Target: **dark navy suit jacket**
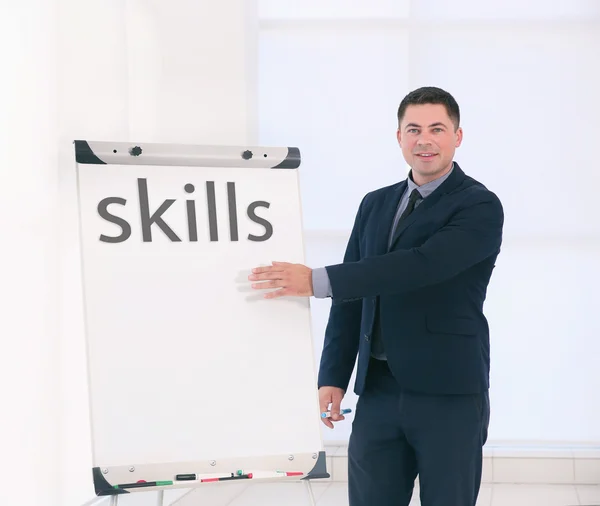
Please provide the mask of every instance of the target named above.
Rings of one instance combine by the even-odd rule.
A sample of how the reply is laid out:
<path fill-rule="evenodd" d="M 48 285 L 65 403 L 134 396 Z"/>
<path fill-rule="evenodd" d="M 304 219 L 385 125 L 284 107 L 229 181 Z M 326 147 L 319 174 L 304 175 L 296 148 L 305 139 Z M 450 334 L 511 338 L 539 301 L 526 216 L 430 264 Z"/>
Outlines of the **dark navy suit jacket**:
<path fill-rule="evenodd" d="M 482 311 L 488 285 L 501 246 L 504 215 L 500 199 L 482 184 L 466 175 L 456 163 L 450 176 L 399 225 L 389 251 L 388 241 L 393 219 L 400 199 L 407 185 L 405 181 L 368 193 L 361 202 L 342 264 L 326 266 L 332 290 L 332 302 L 319 371 L 318 385 L 347 388 L 358 356 L 358 363 L 355 393 L 359 395 L 363 392 L 371 351 L 371 340 L 376 303 L 379 296 L 382 335 L 389 366 L 402 389 L 429 394 L 459 394 L 483 392 L 489 388 L 490 349 L 488 323 Z"/>

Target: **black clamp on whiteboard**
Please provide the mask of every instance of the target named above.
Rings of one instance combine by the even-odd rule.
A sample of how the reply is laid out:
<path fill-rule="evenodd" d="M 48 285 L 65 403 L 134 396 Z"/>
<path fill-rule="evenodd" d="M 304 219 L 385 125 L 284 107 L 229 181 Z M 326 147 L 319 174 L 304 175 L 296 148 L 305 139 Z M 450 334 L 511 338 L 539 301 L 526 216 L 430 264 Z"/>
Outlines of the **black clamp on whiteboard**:
<path fill-rule="evenodd" d="M 326 453 L 325 451 L 320 451 L 318 455 L 317 461 L 315 465 L 305 478 L 302 478 L 302 480 L 323 479 L 330 478 L 330 474 L 327 472 Z"/>
<path fill-rule="evenodd" d="M 129 494 L 130 492 L 124 489 L 117 487 L 112 486 L 106 479 L 103 474 L 99 467 L 93 467 L 93 479 L 96 496 L 104 496 L 125 494 Z"/>

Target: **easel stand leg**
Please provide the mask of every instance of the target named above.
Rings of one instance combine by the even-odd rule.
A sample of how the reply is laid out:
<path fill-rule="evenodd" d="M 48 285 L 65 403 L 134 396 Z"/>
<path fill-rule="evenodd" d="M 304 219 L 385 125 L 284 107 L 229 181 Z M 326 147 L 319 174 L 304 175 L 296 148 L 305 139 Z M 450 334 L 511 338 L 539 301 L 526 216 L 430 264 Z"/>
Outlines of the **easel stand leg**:
<path fill-rule="evenodd" d="M 110 497 L 112 498 L 111 499 L 110 506 L 117 506 L 118 504 L 118 495 L 114 495 Z"/>
<path fill-rule="evenodd" d="M 311 483 L 310 480 L 303 480 L 305 485 L 305 488 L 307 492 L 310 506 L 316 506 L 316 502 L 314 496 Z"/>
<path fill-rule="evenodd" d="M 162 491 L 158 491 L 157 504 L 157 506 L 163 506 L 164 500 L 164 491 L 160 490 Z"/>

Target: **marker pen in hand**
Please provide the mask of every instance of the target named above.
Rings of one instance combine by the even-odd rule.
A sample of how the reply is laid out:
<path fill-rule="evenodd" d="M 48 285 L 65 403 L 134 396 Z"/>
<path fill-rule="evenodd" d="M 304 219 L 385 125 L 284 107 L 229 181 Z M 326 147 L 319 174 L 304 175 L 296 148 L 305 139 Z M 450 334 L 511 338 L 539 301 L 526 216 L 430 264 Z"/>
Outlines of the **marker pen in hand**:
<path fill-rule="evenodd" d="M 331 418 L 331 411 L 329 411 L 321 413 L 321 417 L 324 418 Z M 345 415 L 350 413 L 353 411 L 350 409 L 342 409 L 339 414 L 341 415 Z"/>

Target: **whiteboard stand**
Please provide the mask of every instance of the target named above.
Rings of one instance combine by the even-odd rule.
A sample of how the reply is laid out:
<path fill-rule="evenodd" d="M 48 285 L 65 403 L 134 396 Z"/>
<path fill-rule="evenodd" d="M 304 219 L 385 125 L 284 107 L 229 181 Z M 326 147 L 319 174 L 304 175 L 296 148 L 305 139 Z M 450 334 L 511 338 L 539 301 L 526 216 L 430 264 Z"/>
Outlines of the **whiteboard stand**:
<path fill-rule="evenodd" d="M 304 482 L 308 496 L 309 504 L 311 506 L 316 506 L 316 502 L 314 496 L 314 495 L 310 480 L 305 480 Z"/>
<path fill-rule="evenodd" d="M 85 331 L 92 446 L 92 475 L 96 496 L 110 496 L 111 506 L 117 506 L 119 494 L 158 492 L 158 505 L 164 506 L 164 490 L 202 489 L 216 480 L 248 484 L 302 481 L 310 504 L 315 505 L 310 479 L 329 478 L 322 438 L 309 298 L 286 297 L 268 301 L 247 280 L 252 268 L 276 260 L 305 264 L 305 258 L 299 178 L 300 150 L 292 147 L 210 146 L 94 141 L 75 141 L 75 147 Z M 274 422 L 276 413 L 286 413 L 285 424 Z"/>

